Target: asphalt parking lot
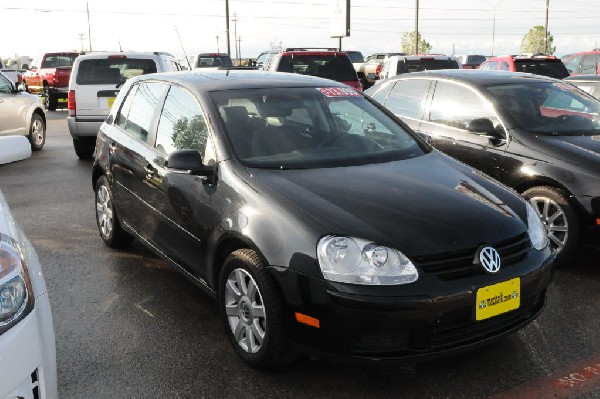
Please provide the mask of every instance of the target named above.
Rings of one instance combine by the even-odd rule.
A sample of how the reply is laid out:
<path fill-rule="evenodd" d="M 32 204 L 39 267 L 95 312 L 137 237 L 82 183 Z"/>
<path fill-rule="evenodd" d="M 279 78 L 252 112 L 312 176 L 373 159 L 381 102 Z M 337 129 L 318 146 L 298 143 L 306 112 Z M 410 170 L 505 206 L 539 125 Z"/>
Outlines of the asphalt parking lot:
<path fill-rule="evenodd" d="M 48 112 L 48 133 L 46 146 L 29 160 L 0 167 L 0 185 L 17 220 L 37 250 L 44 270 L 53 312 L 57 343 L 59 393 L 62 398 L 189 397 L 297 397 L 302 396 L 335 397 L 471 398 L 600 397 L 600 253 L 585 249 L 572 265 L 556 270 L 545 311 L 537 320 L 516 334 L 476 351 L 437 360 L 409 365 L 366 368 L 305 359 L 283 369 L 267 373 L 249 369 L 238 360 L 227 339 L 218 316 L 216 304 L 176 271 L 137 244 L 126 251 L 115 251 L 105 246 L 98 235 L 94 217 L 94 201 L 90 175 L 91 161 L 81 161 L 75 156 L 66 122 L 66 111 Z"/>

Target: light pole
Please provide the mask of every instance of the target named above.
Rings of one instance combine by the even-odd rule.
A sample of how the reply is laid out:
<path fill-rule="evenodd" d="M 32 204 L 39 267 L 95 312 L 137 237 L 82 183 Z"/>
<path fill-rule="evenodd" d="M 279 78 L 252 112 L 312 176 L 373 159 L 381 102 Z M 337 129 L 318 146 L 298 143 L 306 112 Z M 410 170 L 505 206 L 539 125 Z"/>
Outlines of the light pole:
<path fill-rule="evenodd" d="M 419 0 L 416 0 L 415 13 L 415 46 L 415 50 L 414 54 L 418 54 L 419 52 L 419 32 L 418 28 L 419 12 Z"/>
<path fill-rule="evenodd" d="M 226 10 L 226 32 L 227 50 L 227 54 L 230 55 L 231 55 L 230 46 L 230 41 L 229 22 L 229 0 L 225 0 Z"/>
<path fill-rule="evenodd" d="M 235 57 L 238 61 L 239 64 L 238 52 L 237 39 L 237 22 L 238 20 L 237 15 L 235 12 L 232 20 L 234 23 L 234 36 L 235 52 L 236 56 Z"/>
<path fill-rule="evenodd" d="M 548 54 L 548 24 L 549 4 L 549 0 L 546 0 L 546 4 L 545 23 L 545 27 L 544 46 L 544 54 Z"/>
<path fill-rule="evenodd" d="M 89 3 L 90 2 L 86 1 L 87 14 L 88 30 L 89 49 L 90 53 L 92 51 L 91 36 L 90 16 L 89 11 Z"/>
<path fill-rule="evenodd" d="M 492 57 L 494 55 L 495 41 L 495 37 L 496 17 L 496 10 L 504 0 L 500 0 L 497 4 L 493 6 L 493 21 L 492 40 L 492 49 L 491 53 Z"/>
<path fill-rule="evenodd" d="M 216 35 L 217 47 L 217 53 L 220 53 L 219 42 L 219 35 Z"/>

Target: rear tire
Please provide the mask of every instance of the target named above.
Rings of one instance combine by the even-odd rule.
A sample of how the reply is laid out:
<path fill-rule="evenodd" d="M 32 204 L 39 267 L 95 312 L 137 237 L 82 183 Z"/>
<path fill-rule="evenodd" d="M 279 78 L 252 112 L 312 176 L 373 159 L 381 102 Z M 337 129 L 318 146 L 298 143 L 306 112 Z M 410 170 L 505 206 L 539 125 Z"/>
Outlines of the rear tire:
<path fill-rule="evenodd" d="M 248 249 L 239 249 L 229 255 L 224 262 L 220 275 L 219 284 L 219 297 L 220 311 L 227 335 L 233 348 L 246 364 L 257 369 L 270 369 L 292 361 L 297 357 L 289 348 L 288 341 L 285 331 L 285 314 L 284 301 L 276 283 L 262 260 L 255 251 Z"/>
<path fill-rule="evenodd" d="M 33 113 L 32 117 L 31 124 L 29 133 L 28 138 L 30 142 L 32 151 L 38 151 L 42 149 L 45 143 L 46 133 L 46 127 L 43 118 L 38 114 Z"/>
<path fill-rule="evenodd" d="M 113 248 L 125 248 L 129 246 L 134 238 L 122 228 L 114 205 L 114 197 L 110 186 L 105 176 L 101 176 L 96 183 L 95 188 L 95 197 L 96 219 L 99 232 L 101 237 L 106 245 Z"/>
<path fill-rule="evenodd" d="M 95 145 L 96 137 L 81 137 L 79 138 L 73 138 L 73 143 L 76 155 L 81 159 L 90 159 L 93 155 L 95 149 Z"/>
<path fill-rule="evenodd" d="M 45 104 L 47 110 L 52 111 L 56 110 L 57 106 L 58 99 L 57 96 L 49 91 L 48 86 L 44 86 Z"/>
<path fill-rule="evenodd" d="M 570 201 L 568 195 L 563 191 L 557 188 L 544 186 L 530 188 L 522 194 L 530 203 L 538 213 L 547 230 L 550 245 L 557 251 L 557 263 L 565 263 L 565 261 L 571 260 L 580 246 L 581 224 L 576 209 Z"/>

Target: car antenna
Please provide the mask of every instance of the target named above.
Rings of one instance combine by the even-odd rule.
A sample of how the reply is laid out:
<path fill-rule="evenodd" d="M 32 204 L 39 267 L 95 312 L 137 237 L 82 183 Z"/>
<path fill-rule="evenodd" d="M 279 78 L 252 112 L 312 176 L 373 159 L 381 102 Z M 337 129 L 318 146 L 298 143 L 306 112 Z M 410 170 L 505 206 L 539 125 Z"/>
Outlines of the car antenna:
<path fill-rule="evenodd" d="M 119 51 L 122 52 L 123 52 L 120 40 L 120 37 L 118 37 Z"/>
<path fill-rule="evenodd" d="M 191 65 L 189 61 L 189 59 L 186 53 L 181 40 L 177 29 L 175 25 L 174 24 L 174 28 L 178 38 L 180 44 L 185 58 L 188 65 L 189 70 L 192 70 Z"/>

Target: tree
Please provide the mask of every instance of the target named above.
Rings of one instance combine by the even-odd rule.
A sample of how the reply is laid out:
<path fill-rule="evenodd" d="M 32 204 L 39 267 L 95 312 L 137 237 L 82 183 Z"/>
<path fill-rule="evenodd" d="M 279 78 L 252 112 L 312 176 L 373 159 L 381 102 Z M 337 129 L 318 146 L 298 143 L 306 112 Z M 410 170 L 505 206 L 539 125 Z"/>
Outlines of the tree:
<path fill-rule="evenodd" d="M 415 48 L 415 35 L 414 31 L 412 32 L 405 32 L 401 39 L 401 44 L 402 52 L 409 54 L 415 54 L 414 50 Z M 422 36 L 419 32 L 418 53 L 427 53 L 431 51 L 432 47 L 425 39 L 424 40 Z"/>
<path fill-rule="evenodd" d="M 547 51 L 545 51 L 545 27 L 537 25 L 531 28 L 527 34 L 523 38 L 521 44 L 521 53 L 544 53 L 553 54 L 557 48 L 553 46 L 553 37 L 548 31 L 548 36 Z"/>

